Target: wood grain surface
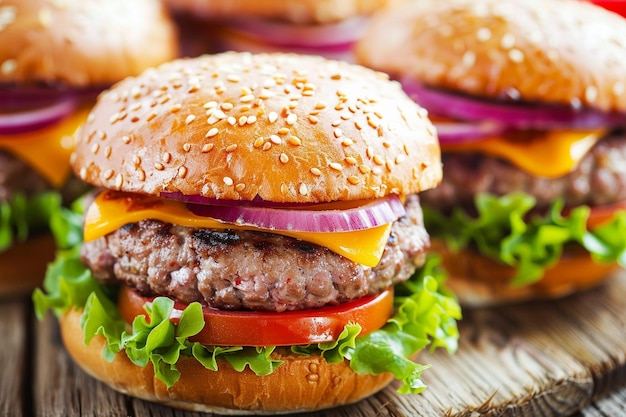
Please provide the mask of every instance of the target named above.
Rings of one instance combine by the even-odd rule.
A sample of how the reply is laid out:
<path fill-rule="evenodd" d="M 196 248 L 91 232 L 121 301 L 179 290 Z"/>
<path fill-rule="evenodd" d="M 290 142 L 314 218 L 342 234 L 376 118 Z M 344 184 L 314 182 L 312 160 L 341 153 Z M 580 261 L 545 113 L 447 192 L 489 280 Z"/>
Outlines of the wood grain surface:
<path fill-rule="evenodd" d="M 433 416 L 477 417 L 482 416 L 547 416 L 602 417 L 626 416 L 626 273 L 620 271 L 605 285 L 588 292 L 557 301 L 536 302 L 504 307 L 464 310 L 464 320 L 460 323 L 461 339 L 458 353 L 452 357 L 442 351 L 421 355 L 418 360 L 434 365 L 423 374 L 429 388 L 421 395 L 399 395 L 393 385 L 370 398 L 352 406 L 301 415 L 330 417 Z M 35 321 L 29 300 L 0 301 L 0 333 L 5 336 L 0 354 L 0 416 L 92 416 L 199 417 L 208 415 L 176 410 L 127 397 L 112 390 L 91 378 L 75 366 L 64 350 L 60 340 L 56 319 L 50 315 L 42 322 Z"/>

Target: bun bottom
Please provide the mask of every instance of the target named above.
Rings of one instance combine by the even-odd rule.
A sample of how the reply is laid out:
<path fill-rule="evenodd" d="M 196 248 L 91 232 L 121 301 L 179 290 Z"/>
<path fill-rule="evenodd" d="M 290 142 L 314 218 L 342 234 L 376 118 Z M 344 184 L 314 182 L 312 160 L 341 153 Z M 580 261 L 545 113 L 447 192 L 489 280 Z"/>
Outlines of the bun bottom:
<path fill-rule="evenodd" d="M 269 376 L 257 376 L 247 368 L 242 372 L 235 371 L 227 362 L 218 360 L 219 371 L 209 371 L 192 358 L 181 358 L 177 364 L 182 378 L 168 390 L 163 382 L 155 377 L 151 363 L 142 368 L 133 364 L 122 351 L 109 363 L 103 358 L 104 336 L 96 335 L 89 344 L 85 346 L 80 321 L 81 311 L 73 310 L 66 313 L 60 318 L 61 334 L 67 350 L 76 363 L 92 376 L 118 391 L 131 396 L 181 409 L 230 415 L 274 414 L 311 411 L 350 404 L 373 394 L 386 386 L 394 377 L 389 373 L 374 375 L 359 375 L 353 372 L 347 362 L 336 364 L 328 364 L 319 356 L 308 357 L 291 354 L 288 349 L 277 349 L 273 355 L 275 359 L 285 361 Z"/>
<path fill-rule="evenodd" d="M 546 270 L 544 276 L 539 280 L 529 285 L 518 287 L 509 285 L 515 274 L 514 268 L 497 262 L 470 250 L 465 249 L 453 253 L 442 240 L 436 239 L 431 239 L 431 250 L 442 257 L 442 264 L 448 274 L 447 286 L 456 294 L 462 305 L 469 306 L 480 306 L 505 304 L 542 299 L 557 299 L 581 291 L 595 287 L 607 279 L 611 273 L 620 267 L 615 263 L 599 263 L 594 261 L 584 249 L 566 251 L 557 264 Z"/>
<path fill-rule="evenodd" d="M 28 294 L 36 287 L 42 283 L 48 263 L 53 261 L 56 248 L 54 240 L 51 235 L 46 234 L 31 238 L 27 241 L 18 243 L 0 254 L 0 297 Z"/>

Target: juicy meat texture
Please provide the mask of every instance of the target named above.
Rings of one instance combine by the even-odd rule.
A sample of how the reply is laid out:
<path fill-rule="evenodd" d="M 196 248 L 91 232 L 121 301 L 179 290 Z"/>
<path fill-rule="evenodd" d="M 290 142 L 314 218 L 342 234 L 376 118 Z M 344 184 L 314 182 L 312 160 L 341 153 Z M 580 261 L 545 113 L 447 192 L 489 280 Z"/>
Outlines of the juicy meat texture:
<path fill-rule="evenodd" d="M 612 134 L 598 142 L 574 170 L 565 176 L 554 178 L 537 177 L 520 170 L 503 159 L 478 154 L 448 153 L 443 155 L 444 173 L 443 182 L 438 188 L 422 193 L 421 198 L 424 205 L 446 211 L 453 207 L 460 206 L 468 208 L 473 207 L 474 194 L 486 192 L 501 195 L 514 191 L 522 191 L 535 197 L 539 208 L 549 207 L 557 198 L 562 198 L 566 206 L 570 207 L 582 205 L 599 206 L 626 200 L 626 141 L 625 132 Z"/>
<path fill-rule="evenodd" d="M 151 220 L 127 225 L 108 235 L 83 245 L 82 259 L 92 270 L 96 278 L 105 283 L 124 282 L 145 294 L 165 295 L 186 303 L 196 301 L 221 309 L 244 309 L 270 311 L 298 310 L 337 304 L 378 292 L 396 283 L 407 280 L 424 261 L 425 251 L 429 245 L 429 237 L 423 225 L 422 213 L 417 196 L 408 196 L 406 204 L 406 215 L 394 223 L 380 263 L 373 268 L 358 264 L 323 247 L 292 238 L 263 232 L 190 228 Z"/>
<path fill-rule="evenodd" d="M 18 158 L 7 152 L 0 150 L 0 201 L 5 201 L 9 200 L 17 193 L 21 193 L 30 196 L 43 191 L 50 187 L 45 180 L 27 164 Z"/>

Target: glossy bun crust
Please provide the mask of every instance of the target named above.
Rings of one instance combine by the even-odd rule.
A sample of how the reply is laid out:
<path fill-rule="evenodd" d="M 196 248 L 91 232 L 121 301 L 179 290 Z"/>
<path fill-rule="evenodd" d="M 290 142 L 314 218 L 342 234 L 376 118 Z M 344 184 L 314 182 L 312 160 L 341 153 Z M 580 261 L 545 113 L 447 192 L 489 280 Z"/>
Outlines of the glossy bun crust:
<path fill-rule="evenodd" d="M 601 263 L 593 261 L 589 253 L 581 249 L 577 251 L 573 250 L 565 251 L 556 265 L 547 269 L 543 277 L 535 283 L 518 287 L 510 284 L 515 272 L 512 267 L 496 262 L 471 250 L 465 249 L 455 252 L 451 251 L 442 240 L 431 238 L 431 250 L 439 254 L 442 258 L 442 265 L 448 273 L 447 285 L 458 297 L 462 305 L 469 306 L 479 306 L 505 304 L 543 299 L 555 299 L 595 287 L 608 279 L 613 271 L 620 267 L 615 263 Z"/>
<path fill-rule="evenodd" d="M 76 133 L 77 145 L 71 161 L 77 177 L 97 187 L 155 195 L 171 192 L 230 200 L 263 200 L 277 202 L 319 202 L 377 198 L 393 193 L 403 195 L 416 193 L 437 186 L 442 176 L 438 139 L 426 112 L 384 75 L 362 67 L 316 57 L 285 54 L 231 53 L 175 61 L 145 72 L 138 77 L 126 79 L 101 96 L 84 126 Z"/>
<path fill-rule="evenodd" d="M 553 1 L 537 0 L 483 0 L 420 0 L 378 15 L 357 46 L 356 54 L 359 63 L 391 74 L 395 77 L 406 77 L 429 85 L 490 98 L 509 98 L 578 106 L 582 105 L 603 110 L 626 111 L 626 82 L 623 69 L 626 65 L 626 20 L 622 17 L 585 1 L 558 0 Z"/>
<path fill-rule="evenodd" d="M 273 19 L 301 24 L 311 24 L 335 22 L 361 15 L 368 15 L 391 4 L 398 3 L 404 0 L 262 0 L 231 0 L 227 1 L 213 0 L 165 0 L 166 4 L 176 11 L 188 12 L 208 18 L 256 18 Z"/>
<path fill-rule="evenodd" d="M 118 391 L 136 397 L 178 408 L 196 411 L 243 415 L 248 414 L 264 414 L 269 415 L 316 410 L 349 404 L 371 395 L 386 386 L 394 377 L 389 373 L 374 375 L 359 375 L 353 372 L 347 363 L 329 364 L 319 356 L 304 357 L 292 354 L 287 350 L 279 349 L 274 353 L 276 359 L 284 361 L 271 375 L 260 377 L 248 369 L 243 372 L 235 372 L 227 362 L 218 360 L 219 372 L 207 370 L 194 359 L 181 358 L 176 364 L 181 374 L 181 379 L 168 390 L 163 382 L 157 379 L 150 364 L 144 367 L 133 365 L 124 353 L 118 353 L 112 362 L 107 362 L 103 357 L 104 338 L 97 334 L 88 346 L 84 344 L 83 334 L 80 324 L 81 312 L 74 310 L 64 314 L 60 319 L 62 337 L 67 350 L 72 357 L 86 372 Z"/>
<path fill-rule="evenodd" d="M 60 84 L 76 87 L 111 84 L 129 75 L 137 74 L 146 68 L 175 58 L 177 54 L 177 36 L 172 22 L 160 2 L 152 0 L 68 0 L 60 1 L 38 0 L 5 0 L 0 3 L 0 83 L 39 83 Z"/>

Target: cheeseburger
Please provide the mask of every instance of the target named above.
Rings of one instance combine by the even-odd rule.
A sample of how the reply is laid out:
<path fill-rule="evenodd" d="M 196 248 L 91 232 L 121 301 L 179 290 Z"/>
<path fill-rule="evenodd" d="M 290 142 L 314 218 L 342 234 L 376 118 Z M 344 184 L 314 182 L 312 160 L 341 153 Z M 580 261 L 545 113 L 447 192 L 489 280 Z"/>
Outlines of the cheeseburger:
<path fill-rule="evenodd" d="M 181 18 L 194 15 L 194 19 L 183 19 L 183 26 L 194 26 L 197 31 L 200 21 L 206 21 L 205 37 L 210 37 L 214 48 L 219 51 L 230 50 L 256 52 L 293 52 L 305 54 L 319 55 L 329 58 L 353 61 L 352 48 L 355 41 L 360 38 L 371 16 L 389 5 L 402 3 L 407 0 L 288 0 L 274 1 L 240 0 L 223 1 L 211 0 L 166 0 L 166 4 Z M 190 34 L 190 42 L 198 43 L 198 33 Z"/>
<path fill-rule="evenodd" d="M 100 90 L 129 75 L 135 75 L 147 68 L 175 57 L 175 40 L 173 27 L 161 6 L 150 0 L 128 2 L 124 1 L 69 0 L 61 2 L 38 0 L 5 0 L 0 3 L 0 287 L 0 294 L 30 291 L 44 275 L 46 263 L 54 257 L 54 242 L 45 232 L 51 219 L 58 214 L 62 200 L 70 200 L 81 191 L 70 178 L 69 158 L 73 147 L 72 135 L 80 123 L 84 121 Z"/>
<path fill-rule="evenodd" d="M 626 142 L 625 138 L 626 116 L 626 19 L 588 2 L 525 0 L 487 0 L 421 1 L 379 16 L 356 49 L 360 62 L 375 69 L 387 71 L 400 81 L 416 101 L 428 109 L 438 129 L 443 155 L 444 181 L 438 189 L 424 194 L 425 221 L 450 273 L 450 284 L 463 302 L 476 304 L 515 301 L 543 297 L 557 297 L 597 285 L 619 264 L 626 262 Z"/>
<path fill-rule="evenodd" d="M 59 313 L 63 339 L 72 358 L 89 373 L 114 388 L 134 396 L 182 408 L 236 414 L 316 410 L 355 402 L 385 387 L 394 378 L 401 381 L 401 392 L 421 392 L 420 372 L 426 368 L 410 360 L 426 346 L 456 349 L 459 304 L 442 287 L 439 278 L 423 270 L 428 240 L 417 193 L 436 186 L 442 177 L 438 139 L 426 113 L 383 74 L 339 61 L 288 54 L 228 53 L 171 62 L 122 82 L 101 96 L 86 123 L 77 133 L 72 165 L 78 177 L 101 190 L 86 208 L 83 245 L 78 262 L 78 250 L 60 253 L 45 282 L 45 291 L 34 294 L 39 315 L 49 306 Z"/>

